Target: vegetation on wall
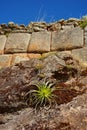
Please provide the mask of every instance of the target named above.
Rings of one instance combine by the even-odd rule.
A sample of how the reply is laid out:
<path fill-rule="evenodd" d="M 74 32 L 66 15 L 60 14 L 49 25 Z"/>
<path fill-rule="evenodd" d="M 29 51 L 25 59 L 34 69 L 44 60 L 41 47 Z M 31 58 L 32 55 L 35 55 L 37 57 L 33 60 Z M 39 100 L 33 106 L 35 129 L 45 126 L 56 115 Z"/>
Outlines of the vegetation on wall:
<path fill-rule="evenodd" d="M 28 102 L 29 100 L 29 104 L 31 104 L 31 105 L 36 107 L 34 108 L 40 107 L 38 106 L 43 106 L 49 104 L 51 106 L 52 101 L 55 100 L 55 94 L 52 93 L 57 89 L 54 87 L 52 86 L 54 86 L 53 83 L 45 82 L 41 83 L 34 85 L 37 87 L 35 89 L 31 90 L 26 94 L 29 95 Z"/>
<path fill-rule="evenodd" d="M 87 15 L 85 16 L 83 16 L 81 20 L 83 21 L 80 21 L 80 26 L 83 30 L 87 25 Z"/>

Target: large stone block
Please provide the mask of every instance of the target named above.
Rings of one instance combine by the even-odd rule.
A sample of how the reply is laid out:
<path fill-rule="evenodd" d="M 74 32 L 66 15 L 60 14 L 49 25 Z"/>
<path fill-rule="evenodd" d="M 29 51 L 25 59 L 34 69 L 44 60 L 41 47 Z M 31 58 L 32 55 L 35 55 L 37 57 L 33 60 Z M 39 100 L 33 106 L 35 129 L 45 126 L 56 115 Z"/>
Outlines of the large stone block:
<path fill-rule="evenodd" d="M 3 54 L 4 53 L 4 49 L 6 41 L 6 36 L 4 35 L 0 35 L 0 54 Z"/>
<path fill-rule="evenodd" d="M 81 64 L 87 66 L 87 47 L 83 47 L 85 48 L 77 49 L 72 50 L 72 54 L 74 58 L 78 60 Z"/>
<path fill-rule="evenodd" d="M 8 34 L 10 35 L 8 36 L 5 48 L 5 53 L 14 53 L 23 52 L 21 53 L 26 52 L 27 52 L 27 50 L 30 38 L 30 34 L 24 33 L 10 33 L 12 34 Z"/>
<path fill-rule="evenodd" d="M 31 38 L 30 43 L 28 48 L 28 52 L 46 52 L 50 51 L 50 46 L 51 36 L 51 32 L 44 31 L 42 32 L 33 32 Z"/>
<path fill-rule="evenodd" d="M 29 60 L 29 58 L 27 54 L 28 53 L 16 53 L 18 54 L 13 54 L 12 59 L 11 65 L 14 65 L 21 62 L 21 61 L 25 61 Z"/>
<path fill-rule="evenodd" d="M 60 50 L 66 50 L 78 48 L 82 47 L 84 43 L 83 42 L 83 30 L 79 27 L 75 27 L 77 28 L 65 30 L 61 30 L 56 32 L 52 32 L 52 38 L 51 49 L 52 51 L 55 50 L 53 51 Z"/>
<path fill-rule="evenodd" d="M 12 55 L 10 54 L 6 54 L 4 55 L 0 55 L 0 68 L 7 67 L 11 65 Z"/>

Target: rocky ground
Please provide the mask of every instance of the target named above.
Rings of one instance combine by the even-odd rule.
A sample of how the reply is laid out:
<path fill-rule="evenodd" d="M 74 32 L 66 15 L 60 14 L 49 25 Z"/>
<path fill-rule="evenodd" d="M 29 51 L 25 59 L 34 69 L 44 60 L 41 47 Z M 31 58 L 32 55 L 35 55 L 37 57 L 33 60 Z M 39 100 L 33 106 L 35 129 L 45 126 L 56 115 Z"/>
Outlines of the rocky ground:
<path fill-rule="evenodd" d="M 50 54 L 49 56 L 40 58 L 41 59 L 31 59 L 27 61 L 22 62 L 10 67 L 1 69 L 0 72 L 0 130 L 87 130 L 87 68 L 83 68 L 76 60 L 74 60 L 72 56 L 68 54 L 59 55 L 55 53 L 56 54 Z M 50 108 L 46 106 L 36 109 L 28 104 L 27 99 L 27 97 L 25 97 L 26 93 L 28 92 L 33 88 L 33 84 L 35 84 L 39 82 L 43 82 L 45 80 L 51 82 L 55 84 L 55 87 L 61 88 L 54 93 L 57 95 L 56 102 L 57 104 L 52 105 Z"/>

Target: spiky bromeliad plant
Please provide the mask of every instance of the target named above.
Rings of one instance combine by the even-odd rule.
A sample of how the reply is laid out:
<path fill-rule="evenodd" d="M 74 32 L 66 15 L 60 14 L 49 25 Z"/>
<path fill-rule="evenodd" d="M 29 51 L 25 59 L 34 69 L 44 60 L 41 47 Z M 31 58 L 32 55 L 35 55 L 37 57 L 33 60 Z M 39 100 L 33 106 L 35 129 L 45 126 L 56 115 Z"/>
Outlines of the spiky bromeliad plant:
<path fill-rule="evenodd" d="M 29 96 L 30 104 L 36 107 L 36 108 L 40 106 L 44 106 L 48 104 L 49 104 L 50 107 L 53 100 L 55 101 L 55 97 L 56 95 L 52 93 L 57 89 L 52 85 L 54 84 L 47 82 L 43 82 L 45 83 L 40 83 L 35 85 L 36 87 L 36 89 L 31 90 L 27 93 Z"/>

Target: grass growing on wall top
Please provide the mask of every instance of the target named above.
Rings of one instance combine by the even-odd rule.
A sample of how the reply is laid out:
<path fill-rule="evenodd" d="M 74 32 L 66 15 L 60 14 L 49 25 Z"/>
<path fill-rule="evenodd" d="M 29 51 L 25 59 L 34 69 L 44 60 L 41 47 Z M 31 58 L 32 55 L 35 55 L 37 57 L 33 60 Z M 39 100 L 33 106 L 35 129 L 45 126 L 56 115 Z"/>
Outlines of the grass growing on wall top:
<path fill-rule="evenodd" d="M 81 20 L 83 21 L 80 22 L 80 26 L 83 30 L 87 25 L 87 15 L 86 15 L 84 16 L 83 16 Z"/>

